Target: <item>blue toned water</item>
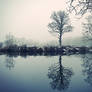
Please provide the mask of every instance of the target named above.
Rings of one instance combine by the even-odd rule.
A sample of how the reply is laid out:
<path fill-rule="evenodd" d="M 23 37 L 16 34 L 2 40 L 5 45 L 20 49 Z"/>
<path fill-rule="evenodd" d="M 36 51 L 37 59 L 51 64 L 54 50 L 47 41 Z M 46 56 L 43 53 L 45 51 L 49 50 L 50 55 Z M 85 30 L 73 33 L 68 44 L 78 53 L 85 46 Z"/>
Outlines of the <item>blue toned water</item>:
<path fill-rule="evenodd" d="M 15 57 L 11 57 L 3 55 L 0 56 L 0 92 L 59 92 L 63 91 L 68 92 L 92 92 L 92 55 L 88 54 L 84 54 L 86 55 L 80 55 L 62 56 L 53 56 L 49 57 L 45 56 L 34 56 L 20 57 L 22 56 Z"/>

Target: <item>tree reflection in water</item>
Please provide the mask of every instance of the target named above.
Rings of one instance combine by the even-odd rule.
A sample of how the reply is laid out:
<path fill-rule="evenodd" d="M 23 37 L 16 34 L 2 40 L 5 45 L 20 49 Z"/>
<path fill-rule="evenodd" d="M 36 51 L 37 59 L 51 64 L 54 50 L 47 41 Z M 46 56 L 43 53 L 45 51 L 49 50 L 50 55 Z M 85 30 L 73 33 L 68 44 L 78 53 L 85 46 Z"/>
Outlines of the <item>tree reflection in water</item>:
<path fill-rule="evenodd" d="M 48 78 L 53 80 L 50 82 L 52 89 L 56 89 L 60 91 L 65 90 L 69 87 L 69 82 L 70 84 L 71 77 L 73 74 L 73 73 L 72 69 L 65 67 L 62 66 L 62 56 L 59 56 L 59 62 L 58 63 L 53 65 L 50 67 L 49 66 Z"/>
<path fill-rule="evenodd" d="M 83 71 L 83 75 L 87 76 L 86 77 L 84 80 L 92 86 L 92 55 L 90 54 L 85 54 L 81 57 L 83 58 L 83 62 L 82 66 L 84 67 Z"/>
<path fill-rule="evenodd" d="M 14 58 L 12 57 L 7 56 L 6 59 L 6 66 L 10 71 L 13 67 L 14 69 L 15 63 Z"/>

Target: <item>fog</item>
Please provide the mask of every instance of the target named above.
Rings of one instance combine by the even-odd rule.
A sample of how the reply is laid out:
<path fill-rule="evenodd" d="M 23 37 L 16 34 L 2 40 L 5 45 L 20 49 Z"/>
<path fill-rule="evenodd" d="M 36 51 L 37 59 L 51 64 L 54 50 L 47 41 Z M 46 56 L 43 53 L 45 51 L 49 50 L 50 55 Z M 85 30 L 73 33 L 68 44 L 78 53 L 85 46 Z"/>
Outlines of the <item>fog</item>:
<path fill-rule="evenodd" d="M 52 20 L 50 20 L 50 16 L 53 11 L 66 10 L 67 4 L 66 6 L 66 1 L 68 0 L 0 0 L 0 7 L 1 11 L 0 16 L 0 41 L 3 41 L 5 39 L 5 35 L 9 33 L 9 32 L 15 36 L 16 37 L 22 38 L 20 37 L 22 37 L 26 39 L 30 39 L 34 41 L 46 42 L 49 41 L 56 40 L 56 37 L 52 36 L 48 31 L 48 26 L 47 28 L 48 23 Z M 63 38 L 72 37 L 81 36 L 82 29 L 81 26 L 81 21 L 82 23 L 83 19 L 76 19 L 74 15 L 75 14 L 70 14 L 71 19 L 71 23 L 72 23 L 74 27 L 73 32 L 67 33 L 63 36 Z"/>

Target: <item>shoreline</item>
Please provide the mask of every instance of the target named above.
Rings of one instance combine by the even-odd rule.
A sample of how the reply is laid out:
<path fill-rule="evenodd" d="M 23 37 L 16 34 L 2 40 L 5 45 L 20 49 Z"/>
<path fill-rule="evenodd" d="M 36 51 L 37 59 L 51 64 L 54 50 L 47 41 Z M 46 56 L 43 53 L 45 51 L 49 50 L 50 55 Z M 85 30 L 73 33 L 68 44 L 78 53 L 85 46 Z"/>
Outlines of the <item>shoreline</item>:
<path fill-rule="evenodd" d="M 61 55 L 66 55 L 79 54 L 92 53 L 92 47 L 86 47 L 82 46 L 84 47 L 79 47 L 67 46 L 63 46 L 60 48 L 56 46 L 57 47 L 53 46 L 48 47 L 46 46 L 42 48 L 40 47 L 34 47 L 36 46 L 32 47 L 20 46 L 8 46 L 10 47 L 6 47 L 0 48 L 0 55 L 6 54 L 13 55 L 18 55 L 16 56 L 21 55 L 21 56 L 24 55 L 22 56 L 31 55 L 35 55 L 33 56 L 40 55 L 46 56 Z"/>

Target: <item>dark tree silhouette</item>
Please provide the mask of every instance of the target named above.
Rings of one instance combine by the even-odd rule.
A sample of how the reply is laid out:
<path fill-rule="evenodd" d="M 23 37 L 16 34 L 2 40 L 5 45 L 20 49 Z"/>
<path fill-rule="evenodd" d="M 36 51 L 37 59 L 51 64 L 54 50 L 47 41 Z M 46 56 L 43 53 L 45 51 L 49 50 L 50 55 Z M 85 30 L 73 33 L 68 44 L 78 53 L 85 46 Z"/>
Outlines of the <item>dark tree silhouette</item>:
<path fill-rule="evenodd" d="M 49 32 L 52 33 L 56 33 L 58 35 L 59 43 L 60 48 L 62 45 L 62 35 L 66 32 L 70 32 L 72 30 L 72 26 L 70 24 L 69 17 L 67 13 L 63 11 L 59 11 L 57 12 L 53 12 L 51 16 L 51 18 L 53 21 L 52 22 L 48 24 Z"/>
<path fill-rule="evenodd" d="M 67 4 L 68 2 L 68 9 L 69 7 L 68 11 L 70 12 L 75 11 L 75 12 L 78 16 L 79 14 L 83 15 L 88 11 L 92 12 L 92 0 L 68 0 Z"/>
<path fill-rule="evenodd" d="M 56 89 L 60 91 L 65 90 L 69 87 L 70 79 L 73 74 L 72 70 L 64 67 L 62 65 L 62 58 L 63 57 L 59 56 L 59 63 L 56 64 L 51 66 L 50 68 L 49 66 L 48 78 L 52 79 L 52 81 L 50 82 L 52 89 Z"/>
<path fill-rule="evenodd" d="M 92 86 L 92 55 L 90 54 L 84 54 L 82 58 L 83 58 L 83 62 L 82 66 L 84 67 L 83 71 L 83 75 L 87 76 L 86 77 L 86 79 L 83 79 Z"/>
<path fill-rule="evenodd" d="M 6 57 L 6 66 L 10 71 L 13 67 L 14 69 L 15 63 L 15 62 L 13 58 L 14 57 Z"/>

